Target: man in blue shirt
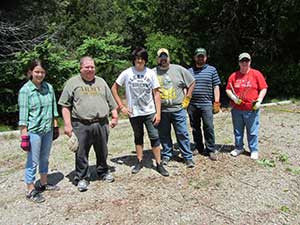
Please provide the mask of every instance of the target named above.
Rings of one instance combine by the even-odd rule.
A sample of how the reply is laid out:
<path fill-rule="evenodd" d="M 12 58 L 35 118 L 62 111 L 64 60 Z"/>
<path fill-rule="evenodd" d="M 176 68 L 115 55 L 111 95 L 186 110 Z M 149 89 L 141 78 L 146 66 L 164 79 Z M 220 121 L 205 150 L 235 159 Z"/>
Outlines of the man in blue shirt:
<path fill-rule="evenodd" d="M 218 113 L 220 110 L 220 90 L 219 86 L 221 82 L 220 81 L 216 68 L 207 64 L 206 65 L 207 57 L 207 51 L 203 48 L 197 48 L 194 53 L 194 61 L 195 63 L 193 67 L 189 69 L 196 81 L 195 88 L 193 92 L 189 107 L 188 108 L 188 112 L 192 129 L 193 138 L 195 143 L 195 149 L 196 153 L 204 154 L 209 156 L 211 160 L 217 160 L 217 157 L 215 147 L 215 140 L 213 120 L 213 113 Z M 205 148 L 204 148 L 202 131 L 201 128 L 201 120 L 203 124 L 203 130 L 205 142 Z"/>

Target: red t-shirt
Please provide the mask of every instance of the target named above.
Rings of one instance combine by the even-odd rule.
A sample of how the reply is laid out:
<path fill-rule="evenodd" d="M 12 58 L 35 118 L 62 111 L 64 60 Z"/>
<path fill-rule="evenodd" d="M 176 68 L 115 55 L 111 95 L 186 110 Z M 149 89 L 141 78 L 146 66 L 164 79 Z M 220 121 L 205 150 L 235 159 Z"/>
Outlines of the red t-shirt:
<path fill-rule="evenodd" d="M 241 110 L 252 110 L 252 103 L 256 100 L 257 100 L 260 90 L 268 88 L 268 86 L 262 74 L 262 73 L 257 70 L 250 68 L 249 72 L 245 74 L 243 74 L 239 71 L 237 71 L 233 73 L 229 76 L 228 82 L 226 88 L 226 90 L 230 90 L 234 89 L 234 93 L 243 101 L 240 105 L 236 105 L 233 101 L 231 101 L 231 105 L 235 108 Z M 232 84 L 232 89 L 231 87 Z"/>

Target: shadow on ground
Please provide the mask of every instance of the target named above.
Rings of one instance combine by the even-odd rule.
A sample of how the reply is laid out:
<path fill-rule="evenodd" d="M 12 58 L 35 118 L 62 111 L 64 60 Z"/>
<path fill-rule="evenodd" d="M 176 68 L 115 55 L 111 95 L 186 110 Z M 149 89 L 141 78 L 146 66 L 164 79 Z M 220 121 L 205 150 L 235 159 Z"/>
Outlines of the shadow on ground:
<path fill-rule="evenodd" d="M 93 166 L 89 166 L 88 171 L 87 180 L 92 181 L 100 180 L 100 177 L 99 177 L 97 172 L 96 165 L 91 165 Z M 74 180 L 76 174 L 75 171 L 75 170 L 72 171 L 68 174 L 66 176 L 69 180 L 73 185 L 77 185 L 78 180 L 77 182 L 75 179 Z M 111 173 L 115 172 L 115 167 L 113 166 L 108 166 Z"/>

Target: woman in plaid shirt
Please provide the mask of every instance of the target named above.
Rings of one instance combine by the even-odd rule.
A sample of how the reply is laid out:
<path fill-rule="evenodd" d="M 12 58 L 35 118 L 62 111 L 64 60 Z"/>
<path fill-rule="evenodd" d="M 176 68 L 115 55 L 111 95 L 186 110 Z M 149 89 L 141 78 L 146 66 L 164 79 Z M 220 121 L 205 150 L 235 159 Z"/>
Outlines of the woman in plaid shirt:
<path fill-rule="evenodd" d="M 49 155 L 52 144 L 52 140 L 56 139 L 59 135 L 58 126 L 56 118 L 58 115 L 55 94 L 53 87 L 48 83 L 44 81 L 46 73 L 45 68 L 40 60 L 33 60 L 28 69 L 28 75 L 29 79 L 22 87 L 19 92 L 18 102 L 19 106 L 19 124 L 21 132 L 21 148 L 27 152 L 27 160 L 25 170 L 25 182 L 27 185 L 27 189 L 26 198 L 34 202 L 39 203 L 45 201 L 44 197 L 40 193 L 46 190 L 59 190 L 58 186 L 48 184 L 47 181 Z M 40 182 L 34 184 L 37 167 L 39 165 Z"/>

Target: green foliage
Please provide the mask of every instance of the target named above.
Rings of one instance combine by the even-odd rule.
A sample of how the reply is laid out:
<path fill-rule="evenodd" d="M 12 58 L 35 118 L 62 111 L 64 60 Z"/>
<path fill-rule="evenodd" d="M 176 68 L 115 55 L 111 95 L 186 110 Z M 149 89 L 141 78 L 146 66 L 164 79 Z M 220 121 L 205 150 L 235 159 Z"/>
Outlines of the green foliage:
<path fill-rule="evenodd" d="M 288 155 L 286 154 L 281 154 L 278 156 L 278 160 L 281 162 L 287 162 L 288 160 Z"/>
<path fill-rule="evenodd" d="M 147 37 L 145 45 L 147 48 L 150 60 L 149 61 L 150 66 L 155 66 L 157 63 L 157 53 L 158 49 L 163 48 L 167 48 L 169 51 L 170 55 L 171 63 L 188 65 L 187 64 L 189 60 L 188 58 L 188 54 L 185 47 L 185 43 L 184 40 L 175 37 L 171 35 L 164 35 L 163 33 L 159 32 L 157 33 L 152 33 Z"/>
<path fill-rule="evenodd" d="M 287 213 L 291 212 L 290 211 L 289 207 L 287 206 L 282 206 L 280 209 L 280 211 Z"/>
<path fill-rule="evenodd" d="M 294 175 L 296 175 L 300 174 L 300 167 L 291 167 L 293 168 L 290 167 L 286 169 L 286 171 Z"/>
<path fill-rule="evenodd" d="M 42 44 L 35 46 L 32 51 L 25 52 L 21 52 L 16 55 L 16 60 L 17 64 L 16 70 L 16 74 L 22 75 L 26 74 L 28 64 L 34 59 L 39 59 L 43 61 L 45 65 L 47 74 L 45 80 L 54 86 L 55 91 L 61 91 L 63 87 L 64 82 L 70 77 L 78 73 L 79 66 L 77 60 L 69 60 L 67 52 L 64 48 L 46 39 Z"/>
<path fill-rule="evenodd" d="M 122 70 L 129 66 L 129 62 L 127 58 L 129 52 L 129 48 L 123 46 L 123 38 L 119 35 L 115 33 L 111 33 L 107 32 L 103 38 L 89 38 L 89 37 L 84 40 L 82 45 L 77 48 L 77 53 L 78 57 L 80 57 L 88 55 L 94 58 L 96 65 L 98 75 L 104 78 L 109 85 L 112 85 L 115 80 L 121 71 Z"/>
<path fill-rule="evenodd" d="M 276 165 L 274 160 L 264 159 L 260 160 L 257 160 L 257 163 L 264 166 L 265 167 L 275 167 Z"/>

